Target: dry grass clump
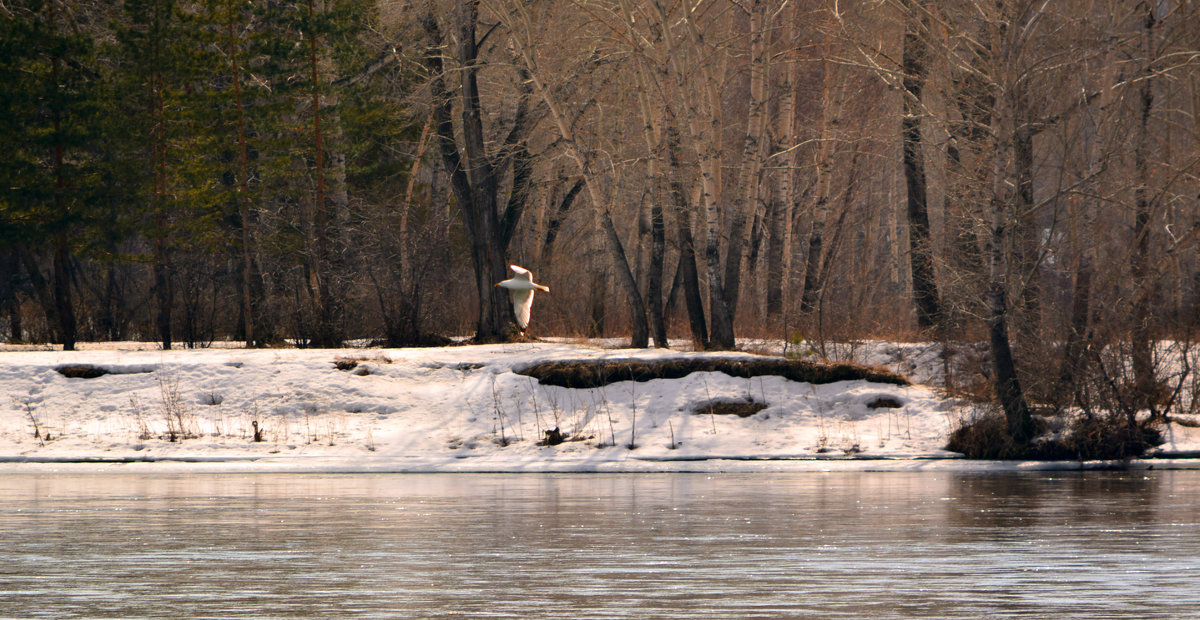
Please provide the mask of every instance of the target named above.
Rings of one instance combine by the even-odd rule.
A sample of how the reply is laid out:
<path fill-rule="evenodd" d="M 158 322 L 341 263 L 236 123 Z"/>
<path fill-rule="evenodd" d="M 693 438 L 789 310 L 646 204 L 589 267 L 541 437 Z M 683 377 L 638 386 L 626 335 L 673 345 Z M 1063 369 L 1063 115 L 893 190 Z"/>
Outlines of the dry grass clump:
<path fill-rule="evenodd" d="M 660 360 L 585 360 L 542 363 L 514 371 L 520 374 L 536 378 L 540 384 L 579 389 L 597 388 L 621 381 L 645 382 L 655 379 L 678 379 L 695 372 L 721 372 L 733 377 L 746 378 L 768 375 L 781 376 L 793 381 L 820 384 L 849 380 L 862 380 L 908 386 L 909 381 L 904 377 L 889 370 L 851 363 L 824 363 L 805 360 L 791 360 L 782 358 L 738 359 L 695 357 Z"/>

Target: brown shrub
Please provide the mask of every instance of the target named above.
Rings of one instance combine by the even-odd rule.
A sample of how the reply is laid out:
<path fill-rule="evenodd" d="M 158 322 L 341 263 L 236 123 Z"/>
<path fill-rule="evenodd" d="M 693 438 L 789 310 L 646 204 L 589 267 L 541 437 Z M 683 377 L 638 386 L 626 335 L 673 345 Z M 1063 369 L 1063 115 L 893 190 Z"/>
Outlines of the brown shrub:
<path fill-rule="evenodd" d="M 1082 417 L 1075 420 L 1063 442 L 1063 447 L 1075 458 L 1082 460 L 1102 460 L 1134 458 L 1141 455 L 1150 448 L 1163 443 L 1160 431 L 1153 425 L 1131 425 L 1119 415 L 1109 417 Z"/>
<path fill-rule="evenodd" d="M 946 449 L 963 454 L 969 458 L 1010 460 L 1015 459 L 1046 460 L 1118 460 L 1138 457 L 1147 450 L 1162 443 L 1161 433 L 1153 424 L 1131 425 L 1120 416 L 1102 417 L 1076 417 L 1067 425 L 1064 432 L 1051 434 L 1046 432 L 1058 418 L 1034 417 L 1036 432 L 1034 440 L 1026 444 L 1015 443 L 1008 431 L 1006 418 L 997 408 L 971 419 L 963 421 L 951 434 Z"/>
<path fill-rule="evenodd" d="M 1026 447 L 1016 444 L 1008 431 L 1006 417 L 998 410 L 989 410 L 971 420 L 963 420 L 957 428 L 952 431 L 946 446 L 947 450 L 964 454 L 968 459 L 1015 459 L 1026 458 Z"/>

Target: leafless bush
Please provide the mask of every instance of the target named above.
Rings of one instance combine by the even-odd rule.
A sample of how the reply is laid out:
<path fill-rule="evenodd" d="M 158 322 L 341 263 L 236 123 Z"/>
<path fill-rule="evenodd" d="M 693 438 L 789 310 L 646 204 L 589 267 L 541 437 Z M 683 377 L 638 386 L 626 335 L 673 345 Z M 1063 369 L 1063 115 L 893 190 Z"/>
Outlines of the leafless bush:
<path fill-rule="evenodd" d="M 181 396 L 178 379 L 168 373 L 159 371 L 156 375 L 161 401 L 162 413 L 166 423 L 167 440 L 171 442 L 196 437 L 194 414 L 187 406 Z"/>
<path fill-rule="evenodd" d="M 138 439 L 145 441 L 152 438 L 153 436 L 145 417 L 144 409 L 139 398 L 135 395 L 130 395 L 130 404 L 134 414 L 138 427 Z"/>
<path fill-rule="evenodd" d="M 38 440 L 40 446 L 45 446 L 45 438 L 36 415 L 35 414 L 35 408 L 31 400 L 19 400 L 15 398 L 13 400 L 26 411 L 28 417 L 33 427 L 33 437 Z"/>
<path fill-rule="evenodd" d="M 975 416 L 963 418 L 951 434 L 946 449 L 977 459 L 1111 460 L 1141 456 L 1147 450 L 1162 443 L 1161 433 L 1162 419 L 1131 424 L 1121 416 L 1093 416 L 1062 414 L 1034 417 L 1036 433 L 1031 442 L 1016 442 L 1010 435 L 1006 418 L 998 408 L 988 407 Z"/>

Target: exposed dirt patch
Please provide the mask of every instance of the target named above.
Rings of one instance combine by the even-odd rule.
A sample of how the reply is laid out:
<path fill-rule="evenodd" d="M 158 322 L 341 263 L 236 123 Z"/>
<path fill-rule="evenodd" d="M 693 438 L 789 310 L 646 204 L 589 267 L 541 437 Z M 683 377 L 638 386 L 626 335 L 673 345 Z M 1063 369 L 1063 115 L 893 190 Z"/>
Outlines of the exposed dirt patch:
<path fill-rule="evenodd" d="M 88 364 L 72 364 L 57 367 L 55 370 L 66 377 L 71 378 L 82 378 L 87 379 L 99 377 L 109 373 L 108 369 Z"/>
<path fill-rule="evenodd" d="M 692 413 L 699 415 L 735 415 L 742 418 L 750 417 L 769 406 L 765 403 L 742 399 L 733 400 L 725 399 L 715 399 L 697 405 Z"/>
<path fill-rule="evenodd" d="M 656 379 L 674 379 L 684 377 L 694 372 L 721 372 L 733 377 L 746 378 L 757 376 L 781 376 L 794 381 L 821 384 L 850 380 L 862 380 L 907 386 L 909 382 L 905 377 L 885 369 L 847 363 L 826 363 L 778 358 L 737 359 L 697 357 L 650 361 L 642 360 L 584 360 L 540 363 L 523 369 L 514 369 L 519 374 L 534 377 L 542 384 L 571 388 L 599 388 L 617 382 L 630 380 L 644 382 Z"/>
<path fill-rule="evenodd" d="M 866 403 L 866 407 L 870 409 L 889 408 L 901 408 L 903 405 L 899 399 L 889 396 L 879 396 Z"/>

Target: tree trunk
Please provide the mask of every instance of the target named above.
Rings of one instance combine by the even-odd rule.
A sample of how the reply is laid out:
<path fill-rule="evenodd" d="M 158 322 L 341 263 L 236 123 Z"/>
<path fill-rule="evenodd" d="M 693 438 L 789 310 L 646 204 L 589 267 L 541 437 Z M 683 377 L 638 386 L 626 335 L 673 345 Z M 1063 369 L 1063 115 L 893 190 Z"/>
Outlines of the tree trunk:
<path fill-rule="evenodd" d="M 152 243 L 153 261 L 152 269 L 154 284 L 153 288 L 156 304 L 155 327 L 162 350 L 172 349 L 172 320 L 174 297 L 170 251 L 170 238 L 171 219 L 168 206 L 167 167 L 168 140 L 165 98 L 165 86 L 161 69 L 163 52 L 162 47 L 164 34 L 159 30 L 163 17 L 158 13 L 163 9 L 159 4 L 155 4 L 152 53 L 154 57 L 150 79 L 153 100 L 152 153 L 152 168 L 153 188 L 152 205 L 155 230 Z"/>
<path fill-rule="evenodd" d="M 655 346 L 659 348 L 669 348 L 668 337 L 663 306 L 662 280 L 664 271 L 665 251 L 665 224 L 662 206 L 656 199 L 651 206 L 651 246 L 648 273 L 647 294 L 651 333 Z"/>
<path fill-rule="evenodd" d="M 910 272 L 914 302 L 917 310 L 918 327 L 927 329 L 939 324 L 941 320 L 940 303 L 934 270 L 928 213 L 924 156 L 922 149 L 921 120 L 923 113 L 922 90 L 925 78 L 925 59 L 927 47 L 923 32 L 924 10 L 919 0 L 906 1 L 907 18 L 904 37 L 903 60 L 904 109 L 902 122 L 903 138 L 903 166 L 907 192 L 907 214 L 910 254 Z"/>
<path fill-rule="evenodd" d="M 157 304 L 155 319 L 156 332 L 163 350 L 170 350 L 172 346 L 172 319 L 174 304 L 174 291 L 172 277 L 172 269 L 167 240 L 161 237 L 155 239 L 153 244 L 154 252 L 153 274 L 155 297 Z"/>
<path fill-rule="evenodd" d="M 840 97 L 834 101 L 833 69 L 830 60 L 832 53 L 832 35 L 827 35 L 825 42 L 826 51 L 822 59 L 822 116 L 820 132 L 821 140 L 816 163 L 816 194 L 811 214 L 811 227 L 803 283 L 800 298 L 800 314 L 809 314 L 816 309 L 819 295 L 819 270 L 824 247 L 824 234 L 831 196 L 832 173 L 837 150 L 834 143 L 836 138 L 834 131 L 841 105 Z"/>
<path fill-rule="evenodd" d="M 778 146 L 786 150 L 777 173 L 773 204 L 768 205 L 766 310 L 768 317 L 778 317 L 784 313 L 789 286 L 792 261 L 793 220 L 797 199 L 795 195 L 795 179 L 799 150 L 796 144 L 795 108 L 799 66 L 798 59 L 792 58 L 783 72 L 778 105 L 776 134 Z M 788 41 L 795 36 L 797 7 L 792 3 L 786 16 L 781 19 L 781 37 Z"/>
<path fill-rule="evenodd" d="M 749 233 L 749 244 L 746 256 L 745 267 L 745 275 L 743 279 L 743 286 L 752 296 L 752 305 L 756 318 L 761 319 L 765 314 L 760 307 L 760 301 L 764 300 L 764 292 L 760 286 L 761 282 L 760 273 L 765 246 L 765 227 L 766 210 L 765 203 L 770 200 L 769 195 L 772 190 L 768 187 L 762 190 L 763 196 L 758 202 L 760 207 L 755 210 Z"/>
<path fill-rule="evenodd" d="M 475 339 L 479 342 L 493 342 L 506 341 L 512 339 L 514 320 L 510 301 L 506 290 L 494 284 L 508 278 L 504 249 L 498 243 L 498 223 L 495 216 L 494 200 L 496 196 L 494 183 L 485 183 L 471 194 L 475 204 L 470 206 L 471 215 L 464 214 L 464 218 L 470 217 L 471 222 L 468 227 L 471 239 L 469 247 L 474 271 L 477 297 L 480 305 Z"/>
<path fill-rule="evenodd" d="M 59 341 L 58 332 L 62 323 L 58 315 L 59 310 L 55 300 L 54 293 L 51 289 L 51 284 L 47 282 L 38 265 L 37 260 L 27 246 L 21 243 L 16 243 L 15 248 L 18 256 L 24 268 L 32 286 L 35 295 L 47 319 L 47 324 L 50 328 L 54 339 Z"/>
<path fill-rule="evenodd" d="M 9 344 L 20 344 L 24 342 L 24 336 L 20 309 L 19 298 L 13 296 L 7 305 L 9 324 Z"/>
<path fill-rule="evenodd" d="M 709 348 L 721 350 L 732 350 L 736 346 L 733 324 L 733 318 L 726 301 L 725 286 L 722 280 L 719 239 L 720 239 L 720 225 L 719 221 L 720 209 L 716 207 L 716 198 L 708 195 L 705 201 L 711 201 L 714 206 L 706 211 L 706 236 L 704 254 L 708 283 L 710 322 L 711 327 L 710 332 Z"/>
<path fill-rule="evenodd" d="M 686 205 L 680 208 L 677 204 L 675 211 L 676 229 L 680 246 L 679 268 L 681 275 L 685 306 L 687 310 L 691 335 L 695 347 L 704 350 L 712 348 L 709 341 L 700 286 L 700 279 L 692 227 Z"/>
<path fill-rule="evenodd" d="M 53 270 L 53 284 L 55 315 L 58 320 L 58 339 L 66 351 L 75 350 L 77 335 L 77 328 L 70 287 L 71 271 L 68 237 L 65 230 L 60 230 L 55 234 L 54 241 Z M 64 188 L 60 171 L 58 177 L 59 191 L 55 196 L 60 196 Z M 62 202 L 61 198 L 55 197 L 60 209 Z M 61 169 L 61 159 L 56 161 Z"/>
<path fill-rule="evenodd" d="M 1088 326 L 1090 314 L 1090 294 L 1092 275 L 1092 268 L 1089 260 L 1084 256 L 1077 267 L 1073 290 L 1070 323 L 1058 380 L 1059 388 L 1057 392 L 1062 404 L 1066 404 L 1067 399 L 1075 395 L 1076 405 L 1083 405 L 1078 397 L 1079 391 L 1076 385 L 1079 369 L 1079 365 L 1088 341 Z"/>
<path fill-rule="evenodd" d="M 5 248 L 5 252 L 0 255 L 0 272 L 5 273 L 4 281 L 0 282 L 0 304 L 6 313 L 9 326 L 9 344 L 21 344 L 24 340 L 22 320 L 20 309 L 20 295 L 18 289 L 18 281 L 20 270 L 20 258 L 16 250 Z"/>
<path fill-rule="evenodd" d="M 1033 143 L 1034 133 L 1025 105 L 1017 105 L 1015 113 L 1017 124 L 1013 139 L 1013 154 L 1015 173 L 1017 206 L 1015 239 L 1019 271 L 1022 285 L 1019 290 L 1020 308 L 1024 315 L 1022 323 L 1023 332 L 1035 339 L 1040 322 L 1040 269 L 1038 260 L 1040 241 L 1034 206 L 1033 179 Z"/>
<path fill-rule="evenodd" d="M 752 0 L 749 9 L 749 82 L 750 98 L 747 111 L 745 132 L 742 143 L 741 166 L 730 221 L 729 236 L 724 273 L 722 280 L 724 287 L 724 301 L 731 321 L 736 318 L 739 301 L 748 223 L 757 209 L 764 142 L 766 130 L 764 122 L 765 117 L 767 76 L 768 72 L 765 50 L 764 20 L 766 7 L 762 0 Z"/>
<path fill-rule="evenodd" d="M 1134 161 L 1136 179 L 1133 235 L 1134 245 L 1131 260 L 1131 271 L 1133 290 L 1132 327 L 1131 331 L 1132 363 L 1136 396 L 1135 409 L 1148 409 L 1154 414 L 1158 414 L 1154 407 L 1153 398 L 1157 381 L 1153 363 L 1151 292 L 1155 289 L 1150 271 L 1150 248 L 1149 239 L 1151 214 L 1149 156 L 1149 125 L 1154 99 L 1151 63 L 1154 51 L 1153 33 L 1156 23 L 1155 2 L 1143 2 L 1145 14 L 1142 23 L 1142 48 L 1144 67 L 1139 90 L 1138 124 L 1135 130 Z M 1128 413 L 1130 425 L 1136 424 L 1133 411 Z"/>
<path fill-rule="evenodd" d="M 588 282 L 588 314 L 589 318 L 587 333 L 588 338 L 604 338 L 607 334 L 607 302 L 609 294 L 608 269 L 601 257 L 604 253 L 604 241 L 599 232 L 593 232 L 589 241 L 590 246 L 587 263 L 589 267 Z M 599 228 L 598 217 L 596 224 Z"/>
<path fill-rule="evenodd" d="M 1016 212 L 1020 199 L 1015 194 L 1016 182 L 1011 176 L 1015 107 L 1011 94 L 998 101 L 997 136 L 994 141 L 991 213 L 991 228 L 988 240 L 988 273 L 985 292 L 986 313 L 990 347 L 993 363 L 993 386 L 1005 414 L 1009 433 L 1018 444 L 1027 443 L 1033 436 L 1033 421 L 1018 376 L 1009 335 L 1009 288 L 1014 253 L 1021 251 L 1012 247 L 1012 228 L 1018 224 L 1020 214 Z"/>
<path fill-rule="evenodd" d="M 1005 414 L 1008 430 L 1014 441 L 1022 445 L 1032 438 L 1034 429 L 1031 415 L 1017 374 L 1016 363 L 1012 352 L 1008 330 L 1008 301 L 1005 252 L 1009 242 L 1002 205 L 996 203 L 989 246 L 989 275 L 985 297 L 990 348 L 993 364 L 993 386 Z"/>
<path fill-rule="evenodd" d="M 669 347 L 663 303 L 662 286 L 665 256 L 665 224 L 662 203 L 662 196 L 666 184 L 662 183 L 660 171 L 664 162 L 664 134 L 662 130 L 663 118 L 655 118 L 648 95 L 649 87 L 643 64 L 638 63 L 637 67 L 638 100 L 643 122 L 643 136 L 648 156 L 645 169 L 645 181 L 649 190 L 650 210 L 649 232 L 651 239 L 650 256 L 646 277 L 647 281 L 646 296 L 649 326 L 655 346 L 662 349 Z M 632 23 L 625 22 L 631 29 Z M 629 5 L 623 5 L 625 11 Z"/>
<path fill-rule="evenodd" d="M 486 153 L 477 77 L 478 53 L 475 30 L 477 19 L 476 4 L 465 0 L 457 0 L 454 13 L 458 28 L 455 56 L 459 68 L 462 132 L 462 154 L 460 150 L 452 117 L 451 95 L 446 85 L 446 72 L 443 63 L 443 40 L 435 15 L 427 13 L 421 21 L 432 42 L 424 58 L 431 75 L 430 83 L 439 148 L 463 222 L 473 269 L 478 310 L 475 338 L 477 342 L 495 342 L 511 340 L 515 332 L 512 308 L 505 290 L 493 285 L 507 278 L 506 247 L 498 213 L 498 171 Z M 524 140 L 515 126 L 505 146 Z"/>
<path fill-rule="evenodd" d="M 826 247 L 820 259 L 815 289 L 818 295 L 818 306 L 823 305 L 824 295 L 831 279 L 832 269 L 841 246 L 846 230 L 846 221 L 854 205 L 855 191 L 859 184 L 858 173 L 862 155 L 862 151 L 856 151 L 851 157 L 847 178 L 847 186 L 842 194 L 840 207 L 832 229 L 832 235 L 827 243 L 823 243 Z"/>
<path fill-rule="evenodd" d="M 64 171 L 64 144 L 61 124 L 62 112 L 56 104 L 52 110 L 52 127 L 55 140 L 53 150 L 55 182 L 54 200 L 56 213 L 62 219 L 54 236 L 54 257 L 53 262 L 55 315 L 57 319 L 57 336 L 65 351 L 75 350 L 77 329 L 70 288 L 70 258 L 67 228 L 70 224 L 69 208 L 65 200 L 66 185 Z M 55 52 L 51 57 L 51 79 L 56 88 L 60 88 L 59 77 L 60 58 Z M 57 0 L 50 0 L 47 5 L 49 27 L 52 33 L 56 28 Z"/>
<path fill-rule="evenodd" d="M 1007 301 L 1003 283 L 993 282 L 989 285 L 987 298 L 989 339 L 993 361 L 994 386 L 1007 420 L 1008 431 L 1016 442 L 1024 443 L 1033 437 L 1033 429 L 1032 418 L 1017 376 L 1016 368 L 1007 331 Z"/>
<path fill-rule="evenodd" d="M 631 328 L 632 332 L 630 346 L 634 348 L 646 348 L 649 344 L 649 325 L 646 318 L 645 307 L 632 273 L 629 268 L 629 263 L 607 207 L 599 208 L 600 222 L 613 264 L 614 270 L 622 289 L 630 296 Z"/>
<path fill-rule="evenodd" d="M 236 112 L 238 152 L 236 204 L 240 242 L 239 265 L 240 316 L 239 322 L 242 327 L 242 336 L 247 347 L 260 347 L 267 344 L 268 337 L 262 312 L 264 304 L 259 270 L 254 259 L 252 226 L 249 202 L 249 179 L 250 171 L 246 116 L 241 83 L 241 67 L 235 27 L 238 3 L 232 1 L 228 2 L 227 33 Z"/>
<path fill-rule="evenodd" d="M 665 222 L 662 203 L 662 195 L 666 186 L 661 179 L 661 170 L 667 159 L 664 155 L 664 134 L 662 130 L 663 118 L 654 118 L 653 107 L 648 98 L 648 80 L 643 71 L 638 71 L 639 103 L 643 119 L 643 135 L 649 157 L 647 161 L 645 180 L 650 190 L 650 235 L 651 239 L 650 258 L 647 273 L 647 308 L 651 333 L 655 346 L 659 348 L 669 348 L 663 300 L 662 285 L 666 253 L 665 242 Z"/>
<path fill-rule="evenodd" d="M 698 266 L 687 195 L 679 176 L 680 156 L 679 135 L 668 116 L 666 130 L 669 188 L 680 252 L 679 267 L 691 334 L 695 347 L 706 350 L 710 347 L 701 291 Z"/>
<path fill-rule="evenodd" d="M 777 174 L 777 185 L 773 200 L 768 204 L 768 229 L 766 306 L 767 316 L 776 317 L 783 313 L 784 306 L 784 291 L 786 283 L 786 258 L 791 251 L 791 223 L 795 202 L 793 181 L 795 173 L 797 149 L 793 148 L 795 129 L 795 101 L 794 82 L 796 70 L 796 62 L 785 73 L 778 113 L 778 128 L 780 145 L 788 151 L 783 160 L 783 164 Z"/>
<path fill-rule="evenodd" d="M 772 199 L 767 203 L 766 226 L 766 264 L 765 309 L 768 317 L 778 317 L 783 312 L 783 257 L 785 252 L 784 241 L 784 233 L 786 218 L 785 198 L 780 187 L 773 192 Z M 790 175 L 790 171 L 781 171 L 780 175 Z"/>
<path fill-rule="evenodd" d="M 708 291 L 710 320 L 708 347 L 713 349 L 730 350 L 735 348 L 733 317 L 727 302 L 721 259 L 721 243 L 723 226 L 722 187 L 723 163 L 721 153 L 721 89 L 713 67 L 701 64 L 700 71 L 703 81 L 700 94 L 696 95 L 681 69 L 675 69 L 678 92 L 690 103 L 684 112 L 699 170 L 700 180 L 700 201 L 704 234 L 703 262 Z M 692 97 L 697 97 L 707 102 L 706 106 L 696 104 Z M 695 25 L 689 24 L 685 28 L 694 29 Z M 668 124 L 674 119 L 668 117 Z"/>
<path fill-rule="evenodd" d="M 311 245 L 308 252 L 308 286 L 315 324 L 311 344 L 318 347 L 335 347 L 340 345 L 340 339 L 337 335 L 334 316 L 334 302 L 331 295 L 330 226 L 330 206 L 328 202 L 325 167 L 325 138 L 322 122 L 320 82 L 318 67 L 318 48 L 316 32 L 311 27 L 307 33 L 312 120 L 314 192 L 312 196 Z M 311 24 L 315 19 L 314 0 L 308 0 L 307 6 L 308 18 Z"/>
<path fill-rule="evenodd" d="M 823 194 L 817 200 L 812 211 L 812 219 L 799 308 L 801 314 L 808 314 L 815 310 L 817 304 L 820 261 L 823 251 L 825 219 L 827 215 L 827 203 Z"/>

